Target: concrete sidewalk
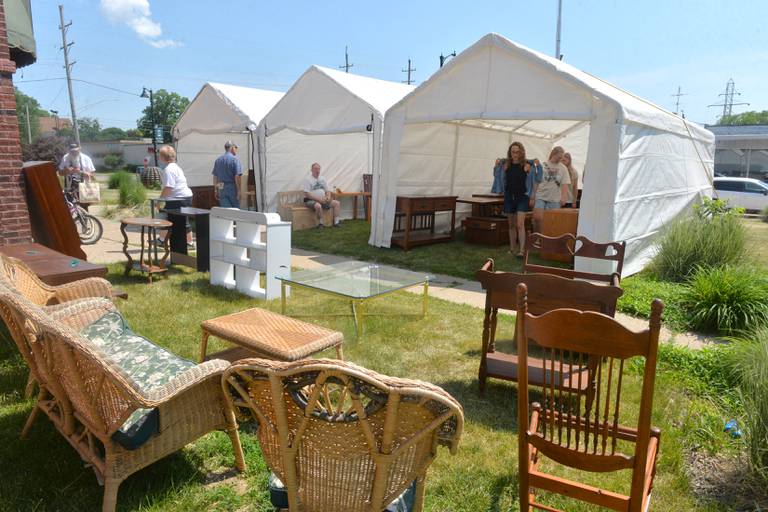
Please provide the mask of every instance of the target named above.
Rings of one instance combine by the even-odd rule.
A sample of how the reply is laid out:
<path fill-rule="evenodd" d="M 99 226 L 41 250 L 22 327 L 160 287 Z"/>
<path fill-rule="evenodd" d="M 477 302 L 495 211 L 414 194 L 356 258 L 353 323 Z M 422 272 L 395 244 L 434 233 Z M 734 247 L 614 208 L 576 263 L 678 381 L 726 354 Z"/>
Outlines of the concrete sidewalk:
<path fill-rule="evenodd" d="M 429 287 L 430 296 L 456 303 L 464 304 L 479 308 L 485 308 L 485 295 L 479 283 L 445 275 L 433 274 L 434 278 Z M 104 227 L 104 235 L 98 243 L 92 246 L 83 246 L 89 261 L 99 263 L 126 262 L 123 252 L 123 239 L 119 222 L 99 217 Z M 291 260 L 292 267 L 304 269 L 318 268 L 340 262 L 353 261 L 349 258 L 333 255 L 324 254 L 293 248 Z M 694 333 L 674 333 L 663 326 L 660 338 L 662 342 L 670 342 L 680 346 L 696 349 L 716 343 L 716 339 Z M 616 319 L 632 330 L 640 330 L 648 326 L 647 320 L 616 312 Z M 139 232 L 128 230 L 129 250 L 132 256 L 139 254 Z M 408 290 L 421 295 L 422 287 L 416 287 Z M 97 215 L 100 210 L 95 210 Z"/>

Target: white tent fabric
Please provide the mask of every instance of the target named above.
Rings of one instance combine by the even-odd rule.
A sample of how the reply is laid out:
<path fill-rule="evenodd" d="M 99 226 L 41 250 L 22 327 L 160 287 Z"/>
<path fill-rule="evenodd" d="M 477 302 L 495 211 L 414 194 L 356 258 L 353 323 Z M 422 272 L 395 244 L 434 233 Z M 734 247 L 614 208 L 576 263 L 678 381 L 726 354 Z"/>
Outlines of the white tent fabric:
<path fill-rule="evenodd" d="M 322 167 L 321 174 L 331 186 L 347 191 L 361 191 L 362 175 L 378 168 L 380 149 L 383 114 L 389 107 L 413 90 L 412 86 L 365 77 L 318 66 L 310 66 L 278 103 L 264 116 L 258 129 L 259 171 L 256 185 L 261 204 L 267 205 L 265 211 L 275 212 L 277 192 L 300 189 L 312 163 L 317 161 Z"/>
<path fill-rule="evenodd" d="M 190 186 L 207 186 L 212 185 L 211 171 L 216 158 L 224 152 L 223 144 L 229 139 L 238 145 L 240 158 L 244 169 L 254 168 L 255 156 L 255 149 L 248 129 L 249 125 L 254 130 L 267 112 L 280 100 L 284 93 L 266 90 L 209 82 L 207 82 L 179 118 L 173 129 L 178 157 L 178 162 L 184 171 Z"/>
<path fill-rule="evenodd" d="M 713 133 L 567 64 L 517 44 L 497 34 L 488 34 L 449 62 L 386 113 L 383 140 L 381 172 L 374 176 L 373 222 L 369 244 L 389 248 L 397 195 L 448 194 L 463 196 L 491 191 L 493 161 L 504 155 L 511 140 L 523 141 L 528 158 L 546 159 L 552 146 L 561 145 L 572 154 L 576 168 L 584 170 L 585 179 L 577 232 L 596 241 L 626 240 L 628 244 L 624 269 L 626 276 L 641 270 L 653 254 L 653 239 L 664 225 L 712 190 L 714 139 Z M 576 260 L 578 270 L 609 271 L 605 264 Z"/>

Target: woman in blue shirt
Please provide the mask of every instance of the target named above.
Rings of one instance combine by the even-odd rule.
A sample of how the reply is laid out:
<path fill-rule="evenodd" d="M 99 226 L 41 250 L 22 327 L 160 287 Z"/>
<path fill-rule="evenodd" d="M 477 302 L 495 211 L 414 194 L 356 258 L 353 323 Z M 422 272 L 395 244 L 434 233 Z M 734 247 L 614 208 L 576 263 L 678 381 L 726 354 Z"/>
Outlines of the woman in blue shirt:
<path fill-rule="evenodd" d="M 527 160 L 523 144 L 516 141 L 509 146 L 506 161 L 497 160 L 494 170 L 494 176 L 493 193 L 504 193 L 504 203 L 503 212 L 508 218 L 510 246 L 510 253 L 515 253 L 516 238 L 518 242 L 517 256 L 522 257 L 525 244 L 525 212 L 530 211 L 534 203 L 536 190 L 542 176 L 541 166 L 537 159 Z"/>

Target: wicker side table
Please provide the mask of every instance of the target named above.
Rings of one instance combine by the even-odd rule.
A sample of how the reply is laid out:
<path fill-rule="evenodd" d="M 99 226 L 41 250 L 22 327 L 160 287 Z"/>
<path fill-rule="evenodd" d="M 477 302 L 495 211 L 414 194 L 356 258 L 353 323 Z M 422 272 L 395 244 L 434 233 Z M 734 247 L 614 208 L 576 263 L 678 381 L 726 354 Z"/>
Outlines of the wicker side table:
<path fill-rule="evenodd" d="M 212 335 L 235 344 L 240 347 L 217 353 L 215 357 L 232 361 L 246 357 L 256 356 L 285 361 L 293 361 L 308 357 L 321 351 L 332 347 L 336 349 L 338 359 L 344 360 L 342 348 L 343 338 L 342 333 L 259 308 L 254 308 L 248 310 L 204 321 L 201 325 L 202 333 L 200 352 L 200 362 L 206 359 L 208 337 Z"/>

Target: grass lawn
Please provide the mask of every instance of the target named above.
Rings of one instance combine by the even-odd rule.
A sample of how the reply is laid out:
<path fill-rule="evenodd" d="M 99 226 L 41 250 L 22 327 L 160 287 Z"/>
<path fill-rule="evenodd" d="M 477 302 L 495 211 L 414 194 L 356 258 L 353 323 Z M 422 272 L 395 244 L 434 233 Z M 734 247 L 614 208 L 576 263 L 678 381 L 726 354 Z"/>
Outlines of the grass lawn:
<path fill-rule="evenodd" d="M 313 316 L 307 320 L 345 332 L 345 355 L 349 360 L 385 374 L 426 380 L 443 387 L 460 401 L 466 414 L 465 432 L 456 457 L 441 449 L 427 480 L 426 511 L 517 511 L 517 462 L 516 385 L 491 379 L 484 399 L 476 391 L 482 321 L 482 310 L 432 298 L 429 317 L 367 317 L 364 338 L 356 340 L 350 318 Z M 102 494 L 92 471 L 84 467 L 75 453 L 42 414 L 25 441 L 17 438 L 33 402 L 22 397 L 27 370 L 11 343 L 0 343 L 0 505 L 0 510 L 94 510 L 100 507 Z M 242 476 L 216 484 L 235 465 L 228 439 L 223 433 L 211 433 L 177 453 L 137 473 L 122 484 L 118 499 L 119 510 L 218 511 L 271 511 L 266 490 L 267 472 L 255 435 L 246 428 L 241 430 L 248 469 Z M 208 284 L 208 275 L 175 268 L 151 286 L 138 275 L 123 278 L 120 265 L 112 265 L 108 279 L 129 293 L 130 299 L 117 304 L 135 330 L 183 357 L 194 359 L 198 353 L 201 320 L 259 305 L 279 312 L 279 300 L 264 303 Z M 652 504 L 652 510 L 722 510 L 716 506 L 697 502 L 690 492 L 684 465 L 689 449 L 702 446 L 720 450 L 729 449 L 730 440 L 721 433 L 722 419 L 711 403 L 686 392 L 686 384 L 672 372 L 661 372 L 657 378 L 653 422 L 662 429 L 662 444 Z M 288 311 L 298 314 L 347 313 L 347 303 L 305 290 L 293 290 Z M 420 312 L 421 296 L 403 292 L 370 303 L 371 312 Z M 639 369 L 627 374 L 622 399 L 625 422 L 636 415 L 639 392 Z M 594 474 L 589 481 L 626 492 L 628 472 L 617 475 Z M 545 497 L 546 504 L 575 511 L 595 509 L 556 497 Z M 465 260 L 471 270 L 494 251 L 480 248 Z M 502 338 L 513 333 L 512 317 L 499 317 L 499 331 Z M 451 255 L 455 244 L 436 246 L 446 260 L 466 258 L 460 254 Z M 448 261 L 431 263 L 430 271 L 442 272 L 458 263 Z M 224 348 L 224 344 L 212 338 L 210 351 Z M 347 230 L 362 233 L 361 224 L 349 223 Z M 419 259 L 419 249 L 404 256 Z M 302 233 L 304 247 L 313 236 Z M 514 260 L 501 257 L 509 269 Z M 499 342 L 500 351 L 509 345 Z"/>

